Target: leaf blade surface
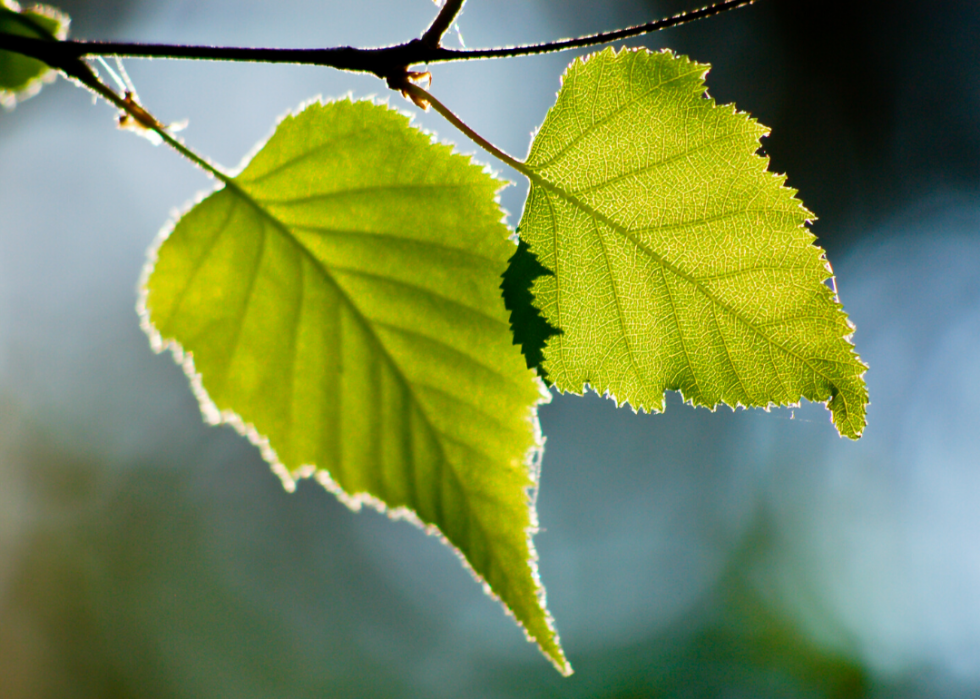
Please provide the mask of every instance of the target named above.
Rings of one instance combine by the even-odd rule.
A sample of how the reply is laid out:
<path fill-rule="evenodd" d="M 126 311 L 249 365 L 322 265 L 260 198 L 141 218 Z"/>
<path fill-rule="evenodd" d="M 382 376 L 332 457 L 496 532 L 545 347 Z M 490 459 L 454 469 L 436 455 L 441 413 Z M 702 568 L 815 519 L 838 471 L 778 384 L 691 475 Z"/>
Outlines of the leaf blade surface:
<path fill-rule="evenodd" d="M 558 389 L 581 393 L 587 384 L 639 409 L 662 411 L 664 390 L 679 390 L 692 405 L 760 406 L 796 404 L 801 398 L 826 402 L 840 434 L 857 439 L 864 427 L 867 398 L 862 364 L 849 340 L 853 328 L 826 282 L 833 273 L 804 223 L 813 218 L 756 152 L 767 129 L 729 106 L 717 106 L 705 96 L 703 78 L 708 68 L 668 52 L 606 50 L 570 65 L 557 100 L 535 138 L 525 165 L 532 185 L 519 230 L 533 252 L 552 275 L 539 277 L 533 288 L 538 308 L 560 332 L 547 340 L 544 368 Z"/>
<path fill-rule="evenodd" d="M 186 214 L 159 247 L 146 286 L 146 324 L 157 346 L 193 354 L 193 365 L 184 360 L 209 419 L 234 423 L 251 435 L 286 482 L 311 472 L 351 507 L 367 503 L 405 517 L 443 535 L 564 673 L 569 670 L 544 604 L 531 537 L 537 520 L 528 492 L 537 482 L 529 460 L 538 457 L 541 445 L 535 406 L 547 396 L 513 343 L 498 286 L 512 248 L 495 197 L 501 183 L 446 145 L 435 144 L 394 110 L 367 102 L 315 104 L 287 118 L 241 173 Z"/>

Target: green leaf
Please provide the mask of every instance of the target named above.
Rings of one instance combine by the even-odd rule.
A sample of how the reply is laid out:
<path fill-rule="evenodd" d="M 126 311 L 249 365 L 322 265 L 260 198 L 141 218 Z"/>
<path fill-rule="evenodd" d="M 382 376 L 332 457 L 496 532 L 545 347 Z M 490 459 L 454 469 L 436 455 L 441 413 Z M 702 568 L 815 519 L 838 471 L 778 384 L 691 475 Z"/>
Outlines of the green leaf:
<path fill-rule="evenodd" d="M 353 509 L 365 503 L 443 535 L 562 672 L 570 672 L 545 607 L 531 536 L 537 529 L 532 497 L 542 445 L 535 407 L 549 396 L 514 346 L 497 285 L 513 249 L 495 196 L 502 183 L 447 145 L 436 144 L 398 112 L 369 102 L 314 103 L 286 119 L 243 171 L 184 215 L 151 256 L 144 288 L 144 324 L 158 350 L 170 346 L 189 374 L 208 420 L 231 423 L 257 443 L 289 488 L 295 478 L 313 475 Z"/>
<path fill-rule="evenodd" d="M 0 33 L 53 40 L 64 40 L 68 33 L 69 17 L 51 6 L 37 5 L 23 11 L 14 0 L 0 0 Z M 37 94 L 43 83 L 52 81 L 57 74 L 42 62 L 8 51 L 0 51 L 0 106 L 11 108 L 18 102 Z"/>
<path fill-rule="evenodd" d="M 543 265 L 554 273 L 534 282 L 535 304 L 561 333 L 548 339 L 543 366 L 558 389 L 579 393 L 588 385 L 638 409 L 662 411 L 665 389 L 679 390 L 692 405 L 768 406 L 796 404 L 800 398 L 826 402 L 840 434 L 857 439 L 864 428 L 867 391 L 862 377 L 866 369 L 849 342 L 853 329 L 828 283 L 833 273 L 804 223 L 813 218 L 779 176 L 767 172 L 768 159 L 755 154 L 767 129 L 731 106 L 718 106 L 706 96 L 703 79 L 709 67 L 666 52 L 604 50 L 568 67 L 558 98 L 533 142 L 525 167 L 531 186 L 519 231 Z"/>

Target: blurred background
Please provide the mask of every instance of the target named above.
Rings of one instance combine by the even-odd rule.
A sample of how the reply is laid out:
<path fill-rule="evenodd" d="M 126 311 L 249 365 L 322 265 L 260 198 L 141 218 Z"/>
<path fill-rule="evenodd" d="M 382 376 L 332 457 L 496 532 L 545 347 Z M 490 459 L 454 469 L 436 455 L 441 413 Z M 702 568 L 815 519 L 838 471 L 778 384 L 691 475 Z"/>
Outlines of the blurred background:
<path fill-rule="evenodd" d="M 631 43 L 668 47 L 714 65 L 707 84 L 716 100 L 735 103 L 774 129 L 763 148 L 819 220 L 812 226 L 834 266 L 841 297 L 853 321 L 872 397 L 867 432 L 858 444 L 838 438 L 822 405 L 771 411 L 693 410 L 673 397 L 663 415 L 637 415 L 595 395 L 558 397 L 540 412 L 547 443 L 539 502 L 540 573 L 575 675 L 563 680 L 439 541 L 373 512 L 352 513 L 313 482 L 287 495 L 253 448 L 229 428 L 206 428 L 183 374 L 170 357 L 151 353 L 133 308 L 145 250 L 174 211 L 214 185 L 171 151 L 115 129 L 113 111 L 63 80 L 0 117 L 0 697 L 172 697 L 573 697 L 980 697 L 980 35 L 980 5 L 975 2 L 760 0 L 757 5 Z M 382 45 L 418 36 L 436 11 L 430 0 L 63 0 L 75 37 L 256 46 Z M 222 165 L 235 166 L 286 112 L 312 96 L 377 95 L 408 111 L 414 108 L 375 79 L 313 68 L 127 60 L 126 65 L 146 106 L 165 122 L 189 119 L 186 141 Z M 483 135 L 519 157 L 551 104 L 569 54 L 434 68 L 433 91 Z M 677 0 L 470 0 L 449 43 L 478 47 L 539 41 L 618 27 L 695 7 Z M 477 148 L 433 114 L 416 121 L 470 153 Z M 501 170 L 516 183 L 501 198 L 515 225 L 526 189 L 515 173 Z"/>

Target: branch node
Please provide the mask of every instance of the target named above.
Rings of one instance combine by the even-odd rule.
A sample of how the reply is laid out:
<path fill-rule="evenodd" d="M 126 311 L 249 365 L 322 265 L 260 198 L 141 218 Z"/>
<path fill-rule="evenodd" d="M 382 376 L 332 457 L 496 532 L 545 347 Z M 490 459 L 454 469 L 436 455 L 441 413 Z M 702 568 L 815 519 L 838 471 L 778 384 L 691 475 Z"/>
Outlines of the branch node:
<path fill-rule="evenodd" d="M 440 47 L 442 38 L 452 25 L 461 10 L 465 0 L 445 0 L 445 1 L 439 13 L 428 28 L 421 37 L 421 41 L 426 48 L 431 49 L 436 49 Z"/>
<path fill-rule="evenodd" d="M 423 94 L 410 87 L 424 83 L 427 87 L 431 87 L 432 77 L 428 71 L 412 71 L 405 68 L 398 73 L 390 75 L 385 78 L 388 87 L 399 92 L 417 106 L 425 111 L 429 110 L 430 104 Z"/>

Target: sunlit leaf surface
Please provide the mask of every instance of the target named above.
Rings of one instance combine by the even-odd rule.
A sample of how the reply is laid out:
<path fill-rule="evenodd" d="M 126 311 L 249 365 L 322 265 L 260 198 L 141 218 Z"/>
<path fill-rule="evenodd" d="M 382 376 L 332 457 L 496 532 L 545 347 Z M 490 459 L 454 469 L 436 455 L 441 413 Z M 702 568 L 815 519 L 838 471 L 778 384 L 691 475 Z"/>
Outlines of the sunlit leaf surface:
<path fill-rule="evenodd" d="M 495 197 L 501 183 L 478 166 L 410 125 L 403 114 L 367 101 L 311 105 L 284 120 L 242 173 L 185 214 L 157 250 L 145 287 L 146 323 L 157 348 L 172 347 L 192 378 L 206 414 L 212 421 L 229 421 L 252 438 L 285 481 L 311 473 L 353 508 L 365 503 L 414 520 L 445 536 L 562 671 L 569 671 L 543 603 L 531 537 L 537 521 L 528 490 L 536 486 L 533 464 L 541 449 L 535 406 L 547 395 L 514 344 L 498 285 L 513 249 Z"/>
<path fill-rule="evenodd" d="M 67 16 L 52 7 L 41 5 L 36 5 L 23 10 L 12 0 L 0 0 L 0 33 L 54 40 L 67 38 L 69 20 Z M 42 62 L 8 51 L 0 51 L 0 106 L 13 107 L 17 101 L 25 99 L 37 93 L 44 82 L 54 80 L 55 72 Z"/>
<path fill-rule="evenodd" d="M 800 398 L 826 402 L 840 434 L 856 439 L 864 429 L 867 393 L 863 378 L 865 369 L 849 340 L 853 329 L 829 285 L 831 270 L 804 223 L 813 217 L 783 184 L 786 178 L 767 172 L 768 159 L 755 154 L 767 129 L 731 106 L 718 106 L 706 96 L 703 79 L 708 67 L 665 52 L 606 50 L 570 65 L 557 100 L 533 142 L 526 164 L 532 184 L 520 227 L 521 236 L 552 275 L 540 276 L 534 284 L 535 303 L 561 334 L 552 335 L 544 351 L 544 370 L 559 389 L 580 393 L 587 384 L 639 409 L 663 410 L 665 389 L 677 389 L 694 405 L 762 406 L 795 404 Z"/>

